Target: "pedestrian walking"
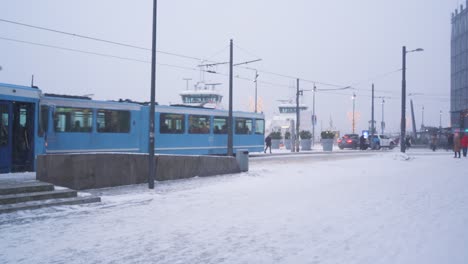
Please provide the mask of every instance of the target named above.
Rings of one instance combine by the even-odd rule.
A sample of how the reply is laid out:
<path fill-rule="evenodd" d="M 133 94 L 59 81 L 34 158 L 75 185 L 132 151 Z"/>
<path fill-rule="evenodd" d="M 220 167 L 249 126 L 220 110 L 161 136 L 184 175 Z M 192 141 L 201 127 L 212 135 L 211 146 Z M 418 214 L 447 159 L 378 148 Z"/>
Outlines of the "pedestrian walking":
<path fill-rule="evenodd" d="M 447 141 L 447 150 L 449 149 L 453 149 L 454 136 L 451 132 L 448 136 Z"/>
<path fill-rule="evenodd" d="M 407 149 L 409 149 L 411 146 L 411 137 L 410 136 L 406 136 L 405 142 L 406 148 Z"/>
<path fill-rule="evenodd" d="M 460 152 L 461 148 L 461 146 L 460 137 L 458 133 L 456 133 L 454 137 L 454 148 L 453 146 L 454 153 L 454 155 L 455 153 L 454 158 L 461 158 Z"/>
<path fill-rule="evenodd" d="M 265 144 L 266 146 L 264 150 L 264 152 L 265 154 L 268 148 L 269 150 L 270 155 L 272 153 L 271 150 L 272 139 L 271 138 L 269 134 L 265 139 Z"/>
<path fill-rule="evenodd" d="M 463 153 L 463 157 L 467 157 L 468 141 L 468 134 L 466 133 L 464 133 L 462 138 L 461 139 L 461 146 Z"/>

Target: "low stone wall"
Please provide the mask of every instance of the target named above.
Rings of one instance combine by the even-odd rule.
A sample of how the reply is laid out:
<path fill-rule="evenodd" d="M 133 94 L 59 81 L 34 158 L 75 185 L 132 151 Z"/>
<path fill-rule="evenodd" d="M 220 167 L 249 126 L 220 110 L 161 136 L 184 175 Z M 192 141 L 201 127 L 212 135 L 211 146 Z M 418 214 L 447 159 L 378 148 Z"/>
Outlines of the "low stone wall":
<path fill-rule="evenodd" d="M 37 180 L 43 181 L 77 190 L 108 187 L 145 183 L 148 176 L 148 155 L 142 154 L 114 153 L 110 154 L 102 153 L 94 153 L 92 154 L 63 154 L 39 155 L 37 161 L 37 167 L 36 176 Z M 207 156 L 155 155 L 156 173 L 156 180 L 161 181 L 188 178 L 196 176 L 210 176 L 214 175 L 236 173 L 240 172 L 239 166 L 234 157 Z"/>

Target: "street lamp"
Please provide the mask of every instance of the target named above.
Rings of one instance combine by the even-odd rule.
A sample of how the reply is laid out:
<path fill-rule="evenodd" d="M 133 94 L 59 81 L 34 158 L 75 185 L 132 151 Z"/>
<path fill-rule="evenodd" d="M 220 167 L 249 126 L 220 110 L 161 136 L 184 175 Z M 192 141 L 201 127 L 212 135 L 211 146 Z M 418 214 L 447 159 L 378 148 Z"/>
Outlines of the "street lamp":
<path fill-rule="evenodd" d="M 442 110 L 440 110 L 440 114 L 439 127 L 441 130 L 442 126 Z"/>
<path fill-rule="evenodd" d="M 384 110 L 385 98 L 382 98 L 382 114 L 381 129 L 381 133 L 384 134 L 385 125 L 384 116 Z"/>
<path fill-rule="evenodd" d="M 352 122 L 352 132 L 354 135 L 355 131 L 355 103 L 356 95 L 354 92 L 352 96 L 353 103 L 353 107 Z"/>
<path fill-rule="evenodd" d="M 407 53 L 416 52 L 420 52 L 424 50 L 421 48 L 416 49 L 409 51 L 406 50 L 406 46 L 403 46 L 402 49 L 402 103 L 401 107 L 402 111 L 401 116 L 401 130 L 400 141 L 401 153 L 405 153 L 406 148 L 405 143 L 406 119 L 406 55 Z"/>
<path fill-rule="evenodd" d="M 257 69 L 255 72 L 255 81 L 254 79 L 255 85 L 255 113 L 257 113 L 257 82 L 258 84 L 257 80 L 259 76 Z"/>
<path fill-rule="evenodd" d="M 317 89 L 314 83 L 313 94 L 313 105 L 312 122 L 312 129 L 313 127 L 312 136 L 312 146 L 316 145 L 315 144 L 315 124 L 316 120 L 315 107 L 315 96 Z"/>

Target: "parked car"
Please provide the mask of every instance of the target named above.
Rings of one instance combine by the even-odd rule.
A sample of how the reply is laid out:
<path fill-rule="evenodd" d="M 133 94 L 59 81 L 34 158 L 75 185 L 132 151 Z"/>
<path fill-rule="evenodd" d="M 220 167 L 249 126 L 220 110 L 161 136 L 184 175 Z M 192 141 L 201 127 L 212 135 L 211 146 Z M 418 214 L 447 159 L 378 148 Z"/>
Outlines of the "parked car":
<path fill-rule="evenodd" d="M 393 149 L 397 144 L 389 137 L 385 135 L 370 135 L 368 139 L 370 145 L 372 149 L 376 149 L 385 148 Z M 375 142 L 375 137 L 378 140 L 376 141 Z M 373 143 L 374 141 L 374 145 Z"/>
<path fill-rule="evenodd" d="M 345 134 L 343 137 L 337 140 L 338 146 L 340 149 L 349 148 L 355 149 L 359 148 L 359 135 L 357 134 Z"/>

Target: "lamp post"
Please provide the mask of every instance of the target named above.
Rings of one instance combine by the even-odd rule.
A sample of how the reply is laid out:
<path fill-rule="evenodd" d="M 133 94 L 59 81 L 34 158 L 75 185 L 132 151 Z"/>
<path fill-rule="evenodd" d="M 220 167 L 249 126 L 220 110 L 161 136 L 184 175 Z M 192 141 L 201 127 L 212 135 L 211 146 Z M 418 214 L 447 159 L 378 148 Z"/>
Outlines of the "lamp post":
<path fill-rule="evenodd" d="M 422 107 L 422 122 L 421 126 L 423 129 L 424 125 L 424 104 Z"/>
<path fill-rule="evenodd" d="M 400 145 L 400 149 L 402 153 L 405 153 L 406 149 L 405 143 L 405 139 L 406 135 L 405 136 L 406 128 L 406 54 L 412 52 L 419 52 L 424 50 L 421 48 L 409 51 L 406 50 L 406 46 L 402 46 L 402 89 L 401 120 L 401 126 Z"/>
<path fill-rule="evenodd" d="M 352 96 L 353 103 L 353 107 L 352 122 L 352 132 L 354 135 L 355 131 L 355 103 L 356 95 L 354 92 Z"/>
<path fill-rule="evenodd" d="M 254 80 L 255 84 L 255 113 L 257 113 L 257 100 L 258 102 L 257 97 L 257 79 L 259 76 L 257 69 L 255 72 L 255 82 Z"/>
<path fill-rule="evenodd" d="M 440 110 L 440 114 L 439 127 L 441 130 L 442 126 L 442 110 Z"/>
<path fill-rule="evenodd" d="M 313 94 L 313 105 L 312 122 L 312 146 L 316 145 L 315 144 L 315 124 L 316 120 L 315 111 L 315 96 L 317 89 L 314 83 Z"/>
<path fill-rule="evenodd" d="M 384 108 L 385 100 L 386 99 L 382 98 L 382 114 L 381 129 L 381 133 L 384 134 L 385 125 L 384 116 Z"/>

